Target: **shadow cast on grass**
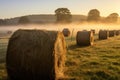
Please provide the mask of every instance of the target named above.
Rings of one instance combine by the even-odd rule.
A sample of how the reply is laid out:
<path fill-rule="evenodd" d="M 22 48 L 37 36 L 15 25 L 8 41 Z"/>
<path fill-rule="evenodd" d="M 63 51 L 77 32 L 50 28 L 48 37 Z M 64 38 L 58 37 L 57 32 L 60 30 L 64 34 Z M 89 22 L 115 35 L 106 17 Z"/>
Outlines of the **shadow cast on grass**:
<path fill-rule="evenodd" d="M 77 48 L 85 48 L 89 46 L 81 46 L 73 44 L 73 45 L 68 46 L 67 49 L 69 50 L 73 50 Z"/>

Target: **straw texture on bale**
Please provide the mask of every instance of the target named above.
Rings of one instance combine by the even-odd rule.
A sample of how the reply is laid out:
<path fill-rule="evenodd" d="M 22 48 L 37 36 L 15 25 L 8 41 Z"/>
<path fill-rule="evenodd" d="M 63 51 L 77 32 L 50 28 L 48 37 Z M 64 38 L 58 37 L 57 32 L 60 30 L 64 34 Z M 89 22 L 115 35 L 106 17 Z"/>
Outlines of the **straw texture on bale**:
<path fill-rule="evenodd" d="M 118 36 L 119 34 L 120 36 L 120 30 L 116 30 L 115 34 Z"/>
<path fill-rule="evenodd" d="M 68 28 L 64 28 L 63 31 L 62 31 L 64 36 L 66 37 L 70 36 L 70 30 Z"/>
<path fill-rule="evenodd" d="M 94 41 L 94 39 L 93 32 L 91 31 L 78 31 L 77 34 L 76 39 L 77 45 L 82 46 L 86 46 L 93 45 Z"/>
<path fill-rule="evenodd" d="M 109 37 L 114 37 L 115 35 L 115 30 L 110 30 L 109 33 Z"/>
<path fill-rule="evenodd" d="M 62 33 L 60 32 L 55 31 L 31 30 L 17 30 L 12 36 L 9 41 L 7 52 L 6 61 L 6 66 L 8 75 L 10 79 L 11 80 L 56 80 L 63 75 L 64 59 L 65 59 L 66 47 L 64 37 Z"/>
<path fill-rule="evenodd" d="M 100 30 L 99 33 L 99 39 L 102 40 L 110 38 L 109 37 L 109 31 L 107 30 Z"/>

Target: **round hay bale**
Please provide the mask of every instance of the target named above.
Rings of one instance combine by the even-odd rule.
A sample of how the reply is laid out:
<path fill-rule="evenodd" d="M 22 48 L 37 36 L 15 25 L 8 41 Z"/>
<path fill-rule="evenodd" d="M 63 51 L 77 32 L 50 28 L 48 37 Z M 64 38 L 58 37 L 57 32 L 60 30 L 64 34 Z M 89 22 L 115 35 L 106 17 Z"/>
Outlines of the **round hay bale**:
<path fill-rule="evenodd" d="M 120 36 L 120 31 L 118 30 L 117 29 L 115 33 L 117 37 L 119 34 Z"/>
<path fill-rule="evenodd" d="M 107 30 L 100 30 L 99 33 L 99 39 L 101 40 L 110 38 L 109 37 L 109 31 Z"/>
<path fill-rule="evenodd" d="M 65 37 L 71 36 L 70 35 L 70 30 L 68 28 L 64 28 L 62 32 Z"/>
<path fill-rule="evenodd" d="M 82 46 L 86 46 L 93 45 L 94 39 L 93 32 L 91 31 L 78 31 L 77 34 L 76 39 L 77 45 Z"/>
<path fill-rule="evenodd" d="M 12 34 L 12 31 L 7 31 L 7 34 Z"/>
<path fill-rule="evenodd" d="M 96 32 L 95 29 L 91 29 L 91 30 L 95 36 Z"/>
<path fill-rule="evenodd" d="M 110 30 L 109 33 L 109 37 L 114 37 L 115 35 L 115 30 Z"/>
<path fill-rule="evenodd" d="M 85 28 L 83 31 L 87 31 Z"/>
<path fill-rule="evenodd" d="M 65 62 L 64 64 L 66 50 L 66 46 L 63 34 L 61 32 L 53 31 L 34 30 L 33 30 L 18 30 L 12 35 L 9 41 L 7 52 L 6 61 L 6 66 L 8 75 L 10 79 L 11 80 L 56 80 L 60 77 L 63 76 L 63 69 Z"/>

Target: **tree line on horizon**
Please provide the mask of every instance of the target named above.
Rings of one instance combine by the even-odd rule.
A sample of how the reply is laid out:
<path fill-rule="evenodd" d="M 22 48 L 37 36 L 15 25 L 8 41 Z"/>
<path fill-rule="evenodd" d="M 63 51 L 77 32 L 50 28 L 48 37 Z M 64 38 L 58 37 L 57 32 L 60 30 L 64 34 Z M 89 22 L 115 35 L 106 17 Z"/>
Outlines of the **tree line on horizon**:
<path fill-rule="evenodd" d="M 112 13 L 103 19 L 102 18 L 100 15 L 100 11 L 96 9 L 91 9 L 88 13 L 87 20 L 85 21 L 90 22 L 101 22 L 112 23 L 116 23 L 118 21 L 118 17 L 119 17 L 118 13 Z M 68 23 L 72 22 L 72 15 L 69 9 L 67 8 L 59 8 L 55 10 L 56 22 L 57 23 Z M 27 24 L 31 23 L 30 18 L 29 20 L 27 16 L 23 16 L 19 18 L 18 23 L 19 24 Z M 0 25 L 4 25 L 7 24 L 7 19 L 0 19 Z"/>

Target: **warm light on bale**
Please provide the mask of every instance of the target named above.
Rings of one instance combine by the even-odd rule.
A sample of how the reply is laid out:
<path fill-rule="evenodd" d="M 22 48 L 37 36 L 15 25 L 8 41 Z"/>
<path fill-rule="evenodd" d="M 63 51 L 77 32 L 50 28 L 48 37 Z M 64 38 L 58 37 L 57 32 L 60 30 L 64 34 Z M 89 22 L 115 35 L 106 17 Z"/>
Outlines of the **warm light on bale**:
<path fill-rule="evenodd" d="M 86 46 L 93 45 L 94 39 L 93 32 L 91 31 L 78 31 L 77 34 L 76 39 L 77 45 L 82 46 Z"/>
<path fill-rule="evenodd" d="M 64 36 L 66 37 L 70 36 L 70 30 L 68 28 L 64 28 L 63 31 L 62 31 Z"/>
<path fill-rule="evenodd" d="M 115 30 L 110 30 L 109 33 L 109 37 L 114 37 L 115 35 Z"/>
<path fill-rule="evenodd" d="M 109 31 L 107 30 L 100 30 L 99 33 L 99 39 L 101 40 L 110 38 L 109 37 Z"/>
<path fill-rule="evenodd" d="M 118 30 L 117 29 L 115 33 L 117 36 L 120 35 L 120 31 Z"/>
<path fill-rule="evenodd" d="M 9 41 L 7 52 L 6 61 L 6 66 L 8 75 L 10 79 L 11 80 L 56 80 L 60 77 L 63 76 L 64 59 L 65 59 L 66 47 L 64 37 L 62 33 L 60 32 L 55 31 L 31 30 L 17 30 L 12 36 Z"/>

